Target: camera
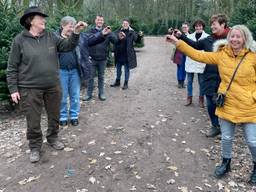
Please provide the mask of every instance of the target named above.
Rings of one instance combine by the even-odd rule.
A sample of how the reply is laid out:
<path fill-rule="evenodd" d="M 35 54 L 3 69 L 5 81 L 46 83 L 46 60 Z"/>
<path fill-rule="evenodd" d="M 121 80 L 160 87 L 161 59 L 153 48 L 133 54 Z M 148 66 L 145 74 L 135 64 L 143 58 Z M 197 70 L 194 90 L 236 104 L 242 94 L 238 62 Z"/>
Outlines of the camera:
<path fill-rule="evenodd" d="M 172 27 L 168 29 L 168 34 L 171 35 L 175 35 L 178 31 L 174 29 Z"/>
<path fill-rule="evenodd" d="M 108 29 L 111 29 L 111 27 L 109 26 L 105 27 Z"/>

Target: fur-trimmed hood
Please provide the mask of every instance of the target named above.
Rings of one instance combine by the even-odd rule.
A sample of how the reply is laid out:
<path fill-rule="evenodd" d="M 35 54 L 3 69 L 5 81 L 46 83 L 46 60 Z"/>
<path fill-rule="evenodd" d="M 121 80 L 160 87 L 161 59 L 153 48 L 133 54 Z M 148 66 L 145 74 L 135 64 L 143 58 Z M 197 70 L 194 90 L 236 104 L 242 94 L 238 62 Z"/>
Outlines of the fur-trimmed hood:
<path fill-rule="evenodd" d="M 228 45 L 228 41 L 225 39 L 221 40 L 219 40 L 214 43 L 213 46 L 213 51 L 215 52 L 221 50 L 226 46 Z M 248 47 L 251 52 L 255 52 L 256 54 L 256 41 L 251 41 L 253 42 L 250 42 Z"/>

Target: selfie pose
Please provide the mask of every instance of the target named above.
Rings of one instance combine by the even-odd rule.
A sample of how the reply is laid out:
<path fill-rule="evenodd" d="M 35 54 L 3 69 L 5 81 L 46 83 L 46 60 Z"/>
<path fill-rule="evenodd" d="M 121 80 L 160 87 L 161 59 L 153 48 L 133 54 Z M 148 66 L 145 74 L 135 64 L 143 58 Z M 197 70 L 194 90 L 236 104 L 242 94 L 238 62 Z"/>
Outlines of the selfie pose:
<path fill-rule="evenodd" d="M 246 26 L 242 25 L 236 25 L 228 32 L 227 40 L 217 41 L 214 48 L 215 52 L 202 52 L 194 49 L 181 40 L 178 40 L 174 35 L 167 35 L 167 41 L 176 45 L 177 49 L 181 51 L 196 61 L 203 62 L 209 64 L 215 64 L 218 66 L 221 82 L 218 91 L 218 95 L 223 96 L 214 101 L 217 105 L 216 114 L 220 119 L 221 132 L 222 162 L 221 166 L 217 166 L 214 173 L 217 178 L 221 177 L 231 170 L 230 166 L 232 155 L 232 144 L 236 125 L 240 124 L 243 126 L 245 138 L 251 153 L 254 165 L 250 179 L 250 183 L 256 184 L 256 83 L 255 79 L 256 75 L 256 44 L 253 40 L 252 34 Z"/>

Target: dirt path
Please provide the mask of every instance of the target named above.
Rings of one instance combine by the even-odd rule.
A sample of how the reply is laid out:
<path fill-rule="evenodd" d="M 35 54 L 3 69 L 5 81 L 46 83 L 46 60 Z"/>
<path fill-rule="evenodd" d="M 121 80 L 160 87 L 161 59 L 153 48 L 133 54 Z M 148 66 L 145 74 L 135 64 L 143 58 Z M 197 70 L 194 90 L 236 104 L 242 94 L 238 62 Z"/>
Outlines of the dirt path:
<path fill-rule="evenodd" d="M 236 142 L 234 147 L 237 153 L 241 152 L 241 157 L 235 154 L 234 170 L 229 177 L 222 180 L 216 180 L 212 175 L 219 152 L 219 139 L 214 140 L 206 138 L 203 133 L 207 130 L 208 123 L 206 111 L 199 109 L 197 99 L 192 107 L 184 107 L 186 91 L 176 88 L 176 66 L 169 63 L 170 51 L 170 46 L 165 43 L 162 37 L 149 37 L 144 40 L 146 46 L 137 53 L 138 59 L 138 68 L 132 71 L 129 87 L 127 91 L 109 87 L 110 81 L 114 80 L 114 76 L 107 80 L 106 91 L 107 101 L 101 102 L 96 98 L 91 102 L 82 104 L 79 126 L 61 130 L 60 137 L 65 143 L 67 147 L 64 151 L 56 152 L 44 143 L 41 162 L 32 165 L 28 160 L 28 149 L 25 137 L 25 120 L 16 117 L 10 118 L 1 123 L 1 141 L 6 135 L 19 138 L 13 142 L 13 148 L 4 146 L 4 143 L 0 143 L 1 148 L 7 150 L 0 150 L 0 192 L 100 192 L 127 192 L 131 191 L 146 192 L 153 191 L 157 192 L 224 191 L 219 189 L 226 187 L 226 191 L 249 191 L 250 187 L 246 183 L 249 174 L 248 170 L 250 166 L 248 150 L 240 140 Z M 19 133 L 11 132 L 12 127 L 20 127 Z M 45 117 L 42 123 L 45 128 L 46 122 Z M 108 74 L 114 74 L 112 69 Z M 14 153 L 17 148 L 19 152 Z"/>

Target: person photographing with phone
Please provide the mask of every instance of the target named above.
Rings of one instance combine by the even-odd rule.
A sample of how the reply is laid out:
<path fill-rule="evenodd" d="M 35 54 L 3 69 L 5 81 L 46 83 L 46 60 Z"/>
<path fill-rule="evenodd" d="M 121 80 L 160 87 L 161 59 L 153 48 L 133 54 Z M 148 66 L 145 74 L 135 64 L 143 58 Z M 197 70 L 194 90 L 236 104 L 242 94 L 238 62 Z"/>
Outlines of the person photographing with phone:
<path fill-rule="evenodd" d="M 115 44 L 117 41 L 117 37 L 111 31 L 111 27 L 109 26 L 104 26 L 104 17 L 101 15 L 97 15 L 95 19 L 95 27 L 94 27 L 88 31 L 88 33 L 95 34 L 96 34 L 103 31 L 108 31 L 108 32 L 105 36 L 105 40 L 100 43 L 97 44 L 89 47 L 89 56 L 91 57 L 92 65 L 92 74 L 88 82 L 87 93 L 87 95 L 82 99 L 85 101 L 89 101 L 92 99 L 93 95 L 94 82 L 94 78 L 97 72 L 98 80 L 98 97 L 101 101 L 105 101 L 106 97 L 104 89 L 104 77 L 108 54 L 109 52 L 109 47 L 110 43 Z"/>
<path fill-rule="evenodd" d="M 144 33 L 140 32 L 137 35 L 134 30 L 130 27 L 130 23 L 128 19 L 124 19 L 122 23 L 122 28 L 116 31 L 116 36 L 118 37 L 118 41 L 115 45 L 114 51 L 116 70 L 116 78 L 115 82 L 110 86 L 113 87 L 119 87 L 120 85 L 121 76 L 122 72 L 122 66 L 124 66 L 125 71 L 125 75 L 124 84 L 122 88 L 124 90 L 128 89 L 128 83 L 130 76 L 130 69 L 133 69 L 137 67 L 137 62 L 136 53 L 134 49 L 134 42 L 136 42 L 140 41 Z"/>

